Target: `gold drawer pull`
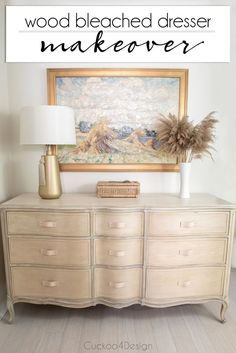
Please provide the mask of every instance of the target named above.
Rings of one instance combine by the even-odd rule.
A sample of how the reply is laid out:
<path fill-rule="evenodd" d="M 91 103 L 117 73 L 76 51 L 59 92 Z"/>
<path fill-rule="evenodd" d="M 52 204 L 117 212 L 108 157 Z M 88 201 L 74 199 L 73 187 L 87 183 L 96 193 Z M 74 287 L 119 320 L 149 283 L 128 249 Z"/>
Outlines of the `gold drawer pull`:
<path fill-rule="evenodd" d="M 184 222 L 181 221 L 180 223 L 180 227 L 183 228 L 192 228 L 196 226 L 196 223 L 194 221 Z"/>
<path fill-rule="evenodd" d="M 56 228 L 56 222 L 54 221 L 41 221 L 40 223 L 40 227 L 47 228 Z"/>
<path fill-rule="evenodd" d="M 188 257 L 186 256 L 191 256 L 193 254 L 193 250 L 191 249 L 188 249 L 184 250 L 179 250 L 179 255 L 185 256 Z"/>
<path fill-rule="evenodd" d="M 122 288 L 124 288 L 126 286 L 126 282 L 114 282 L 110 281 L 109 284 L 109 286 L 117 289 Z"/>
<path fill-rule="evenodd" d="M 188 280 L 184 281 L 178 281 L 177 284 L 178 286 L 186 288 L 186 287 L 190 287 L 192 285 L 192 281 L 191 280 Z"/>
<path fill-rule="evenodd" d="M 45 287 L 51 287 L 49 288 L 56 287 L 58 284 L 58 282 L 54 280 L 43 280 L 42 282 L 42 286 Z"/>
<path fill-rule="evenodd" d="M 126 224 L 127 223 L 122 222 L 118 222 L 114 221 L 113 222 L 109 222 L 108 225 L 109 228 L 114 229 L 121 229 L 125 228 Z"/>
<path fill-rule="evenodd" d="M 45 256 L 56 256 L 57 254 L 57 250 L 53 249 L 41 249 L 41 254 Z"/>
<path fill-rule="evenodd" d="M 118 251 L 114 250 L 109 250 L 108 252 L 109 256 L 120 257 L 121 257 L 125 256 L 126 252 L 122 250 L 116 250 Z"/>

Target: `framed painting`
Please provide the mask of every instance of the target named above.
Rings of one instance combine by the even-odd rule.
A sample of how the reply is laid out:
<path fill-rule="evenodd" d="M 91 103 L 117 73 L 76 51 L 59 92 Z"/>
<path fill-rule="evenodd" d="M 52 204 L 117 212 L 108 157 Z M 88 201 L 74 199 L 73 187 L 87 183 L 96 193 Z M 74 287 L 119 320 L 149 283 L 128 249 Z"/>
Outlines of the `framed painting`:
<path fill-rule="evenodd" d="M 57 151 L 61 171 L 178 171 L 177 160 L 162 154 L 159 149 L 157 125 L 158 120 L 162 115 L 175 114 L 180 120 L 187 112 L 187 99 L 188 69 L 71 69 L 48 69 L 48 103 L 69 106 L 75 110 L 76 146 L 58 146 Z"/>

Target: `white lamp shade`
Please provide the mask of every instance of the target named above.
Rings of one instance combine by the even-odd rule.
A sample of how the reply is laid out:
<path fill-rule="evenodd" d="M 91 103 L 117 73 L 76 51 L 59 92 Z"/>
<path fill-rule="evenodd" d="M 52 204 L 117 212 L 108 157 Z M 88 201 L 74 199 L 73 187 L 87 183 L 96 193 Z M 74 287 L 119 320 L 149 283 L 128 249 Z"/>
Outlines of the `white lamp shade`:
<path fill-rule="evenodd" d="M 65 106 L 49 105 L 43 105 L 41 106 L 31 106 L 22 108 L 20 116 L 20 144 L 59 145 L 72 145 L 76 144 L 75 124 L 74 113 L 73 109 Z"/>

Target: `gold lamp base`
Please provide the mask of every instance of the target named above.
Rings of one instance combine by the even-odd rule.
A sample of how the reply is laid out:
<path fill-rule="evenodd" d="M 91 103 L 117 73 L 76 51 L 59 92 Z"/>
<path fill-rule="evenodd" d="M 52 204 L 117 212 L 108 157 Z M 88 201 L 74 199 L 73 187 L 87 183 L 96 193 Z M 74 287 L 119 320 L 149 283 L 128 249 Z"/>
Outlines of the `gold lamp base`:
<path fill-rule="evenodd" d="M 62 192 L 58 160 L 56 155 L 52 152 L 56 150 L 51 146 L 47 146 L 47 150 L 46 155 L 41 156 L 39 167 L 39 188 L 38 192 L 40 197 L 44 199 L 57 199 L 61 196 Z"/>

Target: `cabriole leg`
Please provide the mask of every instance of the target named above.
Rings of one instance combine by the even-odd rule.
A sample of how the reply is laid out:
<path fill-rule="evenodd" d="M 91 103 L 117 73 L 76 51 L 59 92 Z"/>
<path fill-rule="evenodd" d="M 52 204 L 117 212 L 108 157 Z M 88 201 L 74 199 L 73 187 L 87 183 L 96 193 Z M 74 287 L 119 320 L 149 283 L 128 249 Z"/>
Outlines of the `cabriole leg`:
<path fill-rule="evenodd" d="M 228 308 L 228 304 L 225 300 L 221 305 L 220 315 L 220 319 L 221 323 L 225 323 L 226 322 L 225 315 L 226 311 Z"/>
<path fill-rule="evenodd" d="M 8 317 L 8 323 L 11 323 L 9 324 L 13 323 L 13 322 L 15 318 L 14 304 L 13 303 L 10 297 L 7 297 L 7 301 Z"/>

